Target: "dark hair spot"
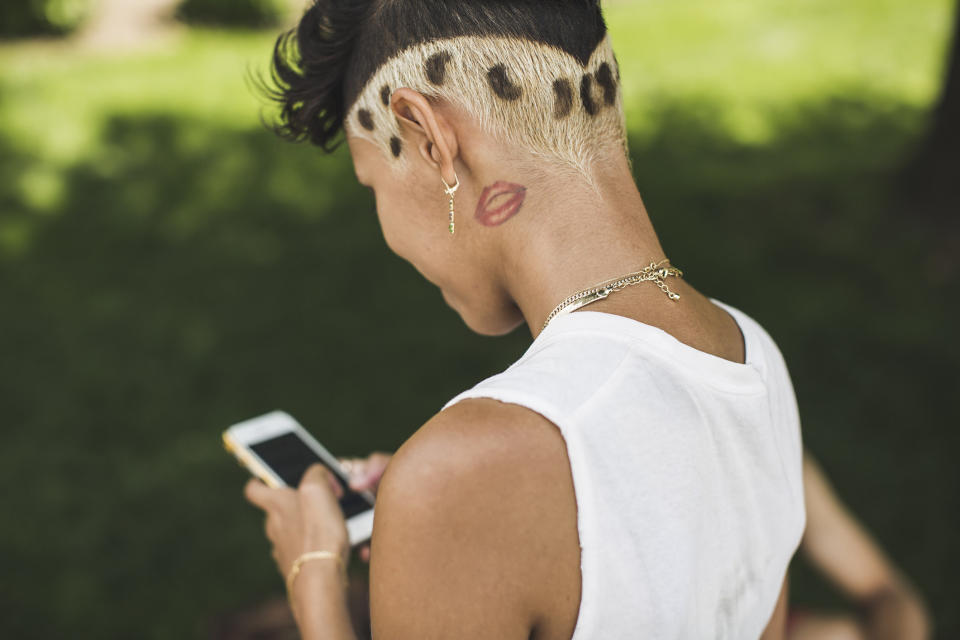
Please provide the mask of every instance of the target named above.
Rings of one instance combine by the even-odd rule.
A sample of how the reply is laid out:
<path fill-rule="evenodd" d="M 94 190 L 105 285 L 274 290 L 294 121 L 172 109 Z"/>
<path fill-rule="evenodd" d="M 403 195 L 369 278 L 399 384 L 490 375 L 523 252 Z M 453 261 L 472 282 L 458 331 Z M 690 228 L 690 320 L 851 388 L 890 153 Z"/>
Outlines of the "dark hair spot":
<path fill-rule="evenodd" d="M 522 94 L 522 88 L 515 84 L 513 84 L 507 75 L 507 70 L 505 64 L 499 64 L 490 68 L 487 74 L 490 85 L 495 94 L 502 99 L 509 101 L 513 101 L 519 99 Z"/>
<path fill-rule="evenodd" d="M 364 109 L 359 109 L 357 114 L 358 120 L 362 127 L 370 131 L 374 131 L 375 127 L 372 115 L 368 110 Z"/>
<path fill-rule="evenodd" d="M 594 116 L 597 112 L 598 108 L 592 97 L 592 78 L 590 74 L 584 74 L 582 77 L 580 89 L 580 96 L 585 110 L 590 116 Z"/>
<path fill-rule="evenodd" d="M 598 83 L 603 88 L 603 96 L 605 104 L 609 105 L 613 105 L 616 100 L 617 87 L 609 64 L 604 61 L 600 66 L 595 76 Z"/>
<path fill-rule="evenodd" d="M 425 70 L 427 77 L 431 83 L 438 86 L 444 83 L 446 72 L 446 65 L 453 58 L 449 52 L 443 51 L 430 56 L 425 63 Z"/>
<path fill-rule="evenodd" d="M 399 157 L 401 153 L 402 149 L 402 144 L 401 140 L 397 137 L 393 136 L 390 141 L 390 146 L 394 157 Z"/>
<path fill-rule="evenodd" d="M 376 101 L 381 99 L 381 108 L 389 108 L 393 80 L 377 72 L 402 52 L 419 45 L 462 36 L 515 39 L 541 44 L 569 54 L 584 70 L 607 33 L 599 0 L 472 0 L 454 3 L 437 0 L 312 0 L 297 24 L 276 39 L 268 72 L 257 76 L 260 91 L 277 104 L 278 112 L 270 127 L 288 139 L 311 142 L 331 152 L 343 141 L 341 134 L 348 114 L 357 128 L 354 106 L 368 88 L 372 96 L 361 101 L 379 119 Z M 553 77 L 527 81 L 528 70 L 509 73 L 516 87 L 502 77 L 495 81 L 501 96 L 515 95 L 514 107 L 536 86 L 549 94 Z M 429 53 L 448 50 L 454 59 L 447 67 L 445 84 L 453 82 L 454 64 L 461 60 L 456 49 L 440 46 Z M 482 84 L 489 68 L 503 61 L 512 70 L 511 62 L 493 59 L 471 71 Z M 568 75 L 574 91 L 573 112 L 579 111 L 576 74 Z M 423 74 L 424 55 L 417 63 L 416 74 L 427 87 L 433 87 Z M 391 134 L 384 131 L 387 120 L 379 120 L 377 132 L 385 136 L 380 142 L 387 143 Z M 533 77 L 537 68 L 530 66 L 529 74 Z"/>
<path fill-rule="evenodd" d="M 572 110 L 573 102 L 573 91 L 570 81 L 564 78 L 554 80 L 553 87 L 555 95 L 555 109 L 554 113 L 555 117 L 559 119 L 568 116 Z"/>

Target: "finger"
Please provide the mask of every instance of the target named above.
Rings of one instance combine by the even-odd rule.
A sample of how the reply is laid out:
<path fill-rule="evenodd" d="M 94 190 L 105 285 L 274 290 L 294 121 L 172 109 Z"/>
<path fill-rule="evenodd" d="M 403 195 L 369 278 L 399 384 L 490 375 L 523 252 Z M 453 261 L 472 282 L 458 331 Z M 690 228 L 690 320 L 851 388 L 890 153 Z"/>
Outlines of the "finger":
<path fill-rule="evenodd" d="M 352 476 L 354 474 L 358 460 L 354 458 L 338 458 L 338 462 L 343 470 L 348 476 Z"/>
<path fill-rule="evenodd" d="M 338 499 L 344 497 L 344 491 L 343 487 L 342 482 L 333 472 L 327 471 L 327 474 L 329 485 L 334 494 Z"/>
<path fill-rule="evenodd" d="M 359 461 L 354 467 L 354 472 L 351 476 L 349 485 L 352 489 L 360 491 L 370 489 L 374 486 L 379 478 L 379 474 L 375 464 L 371 464 L 370 458 Z"/>
<path fill-rule="evenodd" d="M 391 457 L 391 456 L 378 452 L 369 456 L 363 463 L 362 472 L 357 473 L 355 477 L 351 477 L 350 486 L 355 490 L 375 490 L 383 475 Z"/>
<path fill-rule="evenodd" d="M 365 475 L 357 475 L 355 476 L 351 476 L 349 480 L 349 487 L 355 491 L 364 491 L 372 488 L 372 481 Z"/>
<path fill-rule="evenodd" d="M 266 537 L 272 542 L 276 543 L 278 539 L 278 525 L 275 518 L 269 516 L 265 519 L 264 528 Z"/>
<path fill-rule="evenodd" d="M 267 487 L 264 483 L 257 479 L 251 478 L 246 484 L 244 488 L 244 496 L 249 502 L 262 509 L 266 510 L 272 507 L 274 502 L 274 490 Z"/>
<path fill-rule="evenodd" d="M 369 563 L 370 559 L 370 545 L 363 545 L 359 551 L 359 555 L 362 561 Z"/>
<path fill-rule="evenodd" d="M 368 469 L 366 461 L 362 459 L 352 459 L 345 459 L 342 464 L 342 468 L 346 473 L 349 487 L 358 491 L 365 490 L 367 488 L 367 481 Z"/>
<path fill-rule="evenodd" d="M 301 481 L 300 487 L 301 491 L 315 489 L 322 486 L 328 487 L 335 497 L 340 498 L 343 494 L 343 490 L 338 478 L 324 466 L 318 463 L 311 466 L 304 475 Z"/>
<path fill-rule="evenodd" d="M 363 459 L 358 459 L 350 463 L 350 479 L 363 477 L 367 474 L 367 461 Z"/>
<path fill-rule="evenodd" d="M 314 463 L 307 469 L 302 478 L 300 484 L 300 488 L 310 484 L 327 484 L 326 473 L 327 471 L 325 466 L 319 463 Z"/>

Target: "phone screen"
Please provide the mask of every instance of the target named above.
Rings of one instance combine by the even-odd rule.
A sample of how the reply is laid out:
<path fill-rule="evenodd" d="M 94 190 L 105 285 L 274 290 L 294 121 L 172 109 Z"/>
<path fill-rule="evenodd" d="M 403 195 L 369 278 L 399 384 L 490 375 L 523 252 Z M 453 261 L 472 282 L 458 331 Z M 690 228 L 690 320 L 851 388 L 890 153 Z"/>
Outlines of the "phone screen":
<path fill-rule="evenodd" d="M 274 438 L 250 445 L 250 449 L 283 480 L 287 486 L 297 487 L 306 471 L 312 464 L 319 463 L 330 468 L 303 440 L 294 433 L 288 433 Z M 372 507 L 366 497 L 350 489 L 337 472 L 333 472 L 345 494 L 338 500 L 345 517 L 349 518 L 368 510 Z"/>

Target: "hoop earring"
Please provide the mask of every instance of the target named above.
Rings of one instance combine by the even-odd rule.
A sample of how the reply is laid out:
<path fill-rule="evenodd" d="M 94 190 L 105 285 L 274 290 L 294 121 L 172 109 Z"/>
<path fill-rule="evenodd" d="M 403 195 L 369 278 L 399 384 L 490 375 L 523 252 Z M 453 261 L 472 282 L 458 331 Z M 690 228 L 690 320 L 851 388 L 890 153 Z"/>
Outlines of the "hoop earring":
<path fill-rule="evenodd" d="M 445 189 L 445 193 L 450 197 L 449 208 L 449 232 L 452 236 L 455 232 L 455 220 L 454 199 L 454 195 L 460 186 L 459 179 L 455 172 L 456 183 L 452 186 L 449 185 L 441 175 L 441 180 Z"/>

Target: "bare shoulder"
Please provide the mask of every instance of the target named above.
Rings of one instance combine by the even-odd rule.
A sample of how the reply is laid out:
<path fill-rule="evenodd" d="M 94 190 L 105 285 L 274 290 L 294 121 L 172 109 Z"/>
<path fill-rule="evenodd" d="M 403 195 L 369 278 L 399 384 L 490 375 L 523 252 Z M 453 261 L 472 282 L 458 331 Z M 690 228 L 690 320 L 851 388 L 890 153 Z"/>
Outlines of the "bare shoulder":
<path fill-rule="evenodd" d="M 486 399 L 463 400 L 434 417 L 403 445 L 390 463 L 379 488 L 371 561 L 371 610 L 375 636 L 395 638 L 416 637 L 502 638 L 571 637 L 543 631 L 575 622 L 579 597 L 579 547 L 576 528 L 576 507 L 564 442 L 554 424 L 527 408 Z"/>
<path fill-rule="evenodd" d="M 558 452 L 565 456 L 563 440 L 555 426 L 541 415 L 524 407 L 489 399 L 467 399 L 434 416 L 397 451 L 383 482 L 397 482 L 422 480 L 431 477 L 449 480 L 457 478 L 476 480 L 475 474 L 487 476 L 486 480 L 494 485 L 517 479 L 515 474 L 534 473 L 544 470 L 537 467 L 546 464 L 548 468 Z M 501 472 L 507 472 L 511 477 L 504 477 Z"/>

